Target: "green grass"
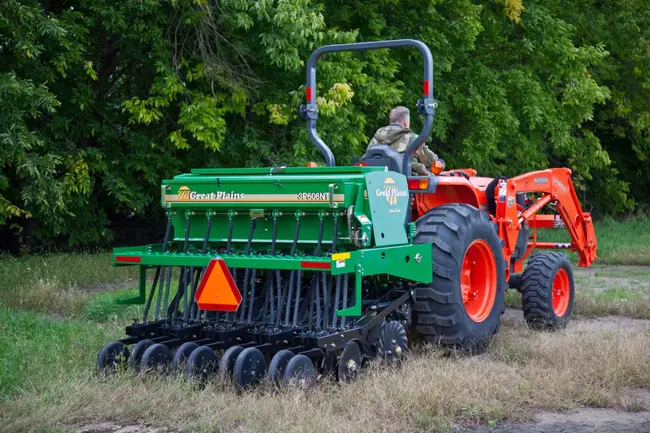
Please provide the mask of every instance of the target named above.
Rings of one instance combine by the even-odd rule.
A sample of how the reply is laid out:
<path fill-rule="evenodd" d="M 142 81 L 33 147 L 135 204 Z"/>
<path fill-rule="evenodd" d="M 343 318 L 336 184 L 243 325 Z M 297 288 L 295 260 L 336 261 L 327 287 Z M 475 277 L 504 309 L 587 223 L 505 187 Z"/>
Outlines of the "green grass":
<path fill-rule="evenodd" d="M 642 215 L 620 220 L 609 218 L 596 222 L 595 228 L 598 245 L 597 251 L 598 257 L 597 262 L 601 264 L 618 265 L 650 265 L 650 217 Z M 553 230 L 540 230 L 539 235 L 539 240 L 549 242 L 569 242 L 570 238 L 566 229 L 555 229 Z"/>
<path fill-rule="evenodd" d="M 93 364 L 94 356 L 93 349 L 101 346 L 110 338 L 119 337 L 119 331 L 115 323 L 95 323 L 67 318 L 55 318 L 30 312 L 4 308 L 0 308 L 0 401 L 16 394 L 43 391 L 63 370 L 73 374 L 80 369 L 87 370 L 89 365 Z"/>
<path fill-rule="evenodd" d="M 102 291 L 128 287 L 135 287 L 137 283 L 137 267 L 112 267 L 109 252 L 99 254 L 59 254 L 40 256 L 29 256 L 21 258 L 13 258 L 9 256 L 0 256 L 0 305 L 29 310 L 69 315 L 81 315 L 88 301 L 92 298 L 94 291 Z"/>

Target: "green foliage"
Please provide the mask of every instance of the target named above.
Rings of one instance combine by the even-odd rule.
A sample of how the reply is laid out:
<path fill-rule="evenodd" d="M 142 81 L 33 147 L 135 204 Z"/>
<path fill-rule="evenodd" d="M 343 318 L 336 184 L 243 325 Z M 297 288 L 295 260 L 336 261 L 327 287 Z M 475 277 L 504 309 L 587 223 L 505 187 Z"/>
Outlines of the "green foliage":
<path fill-rule="evenodd" d="M 606 61 L 591 71 L 595 79 L 610 89 L 611 97 L 607 104 L 596 108 L 594 119 L 587 126 L 602 143 L 619 170 L 606 174 L 606 179 L 595 184 L 594 189 L 600 191 L 602 199 L 596 204 L 605 209 L 612 204 L 617 207 L 621 202 L 621 192 L 629 191 L 643 209 L 647 209 L 650 200 L 650 84 L 650 5 L 645 0 L 631 0 L 596 3 L 584 0 L 566 2 L 554 0 L 548 5 L 575 28 L 574 38 L 579 44 L 602 45 L 609 53 Z"/>
<path fill-rule="evenodd" d="M 631 208 L 628 183 L 638 176 L 647 184 L 650 174 L 648 159 L 650 116 L 647 106 L 647 7 L 639 0 L 603 7 L 583 1 L 571 3 L 535 0 L 435 0 L 414 8 L 408 1 L 314 0 L 125 0 L 117 3 L 94 0 L 47 1 L 7 0 L 0 5 L 0 195 L 0 223 L 35 244 L 50 247 L 106 244 L 111 238 L 110 221 L 161 214 L 157 207 L 160 180 L 193 167 L 247 167 L 286 164 L 300 165 L 321 157 L 309 142 L 297 109 L 304 99 L 304 61 L 317 46 L 333 43 L 408 37 L 424 40 L 435 54 L 435 95 L 439 102 L 431 146 L 452 166 L 473 166 L 486 175 L 510 175 L 554 165 L 572 167 L 582 194 L 604 212 L 621 213 Z M 339 164 L 348 164 L 361 155 L 375 129 L 385 123 L 389 108 L 400 103 L 414 109 L 421 85 L 421 60 L 415 50 L 378 51 L 361 54 L 329 54 L 318 63 L 319 133 L 332 148 Z M 643 188 L 633 183 L 631 193 L 640 199 Z"/>

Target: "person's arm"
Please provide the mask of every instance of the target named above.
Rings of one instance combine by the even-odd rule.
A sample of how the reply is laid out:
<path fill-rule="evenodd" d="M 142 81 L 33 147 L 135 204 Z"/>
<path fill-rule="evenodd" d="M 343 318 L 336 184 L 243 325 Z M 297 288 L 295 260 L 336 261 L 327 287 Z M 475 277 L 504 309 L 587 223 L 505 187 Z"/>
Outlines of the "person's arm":
<path fill-rule="evenodd" d="M 415 153 L 416 156 L 419 162 L 423 164 L 427 167 L 430 167 L 432 163 L 438 160 L 438 156 L 434 152 L 430 150 L 426 144 L 420 147 Z"/>

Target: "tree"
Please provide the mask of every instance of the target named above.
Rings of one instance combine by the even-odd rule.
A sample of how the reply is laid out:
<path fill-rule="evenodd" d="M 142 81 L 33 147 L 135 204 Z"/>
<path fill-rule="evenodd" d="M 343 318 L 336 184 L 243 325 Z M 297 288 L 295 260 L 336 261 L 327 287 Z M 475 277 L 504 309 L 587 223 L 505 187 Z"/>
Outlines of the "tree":
<path fill-rule="evenodd" d="M 611 117 L 592 119 L 595 107 L 599 116 L 608 111 L 610 92 L 599 80 L 607 80 L 608 54 L 600 41 L 581 37 L 579 25 L 566 23 L 574 11 L 542 0 L 433 0 L 416 9 L 408 1 L 324 0 L 124 0 L 116 3 L 97 0 L 5 0 L 0 9 L 0 227 L 25 230 L 28 243 L 45 247 L 106 245 L 111 239 L 110 225 L 126 219 L 161 216 L 158 199 L 160 180 L 197 166 L 227 167 L 302 164 L 321 157 L 308 141 L 303 121 L 298 118 L 297 108 L 304 100 L 304 62 L 314 48 L 324 44 L 409 37 L 421 39 L 431 47 L 436 65 L 435 94 L 439 102 L 432 145 L 453 166 L 474 166 L 486 175 L 512 175 L 553 165 L 569 165 L 590 197 L 608 193 L 612 211 L 628 208 L 626 185 L 618 179 L 599 140 Z M 419 95 L 421 60 L 415 50 L 379 51 L 360 54 L 328 54 L 318 65 L 319 132 L 333 150 L 340 164 L 348 164 L 363 152 L 375 128 L 384 124 L 389 108 L 400 103 L 413 107 Z M 611 86 L 616 101 L 619 87 Z M 622 86 L 621 93 L 634 91 Z"/>

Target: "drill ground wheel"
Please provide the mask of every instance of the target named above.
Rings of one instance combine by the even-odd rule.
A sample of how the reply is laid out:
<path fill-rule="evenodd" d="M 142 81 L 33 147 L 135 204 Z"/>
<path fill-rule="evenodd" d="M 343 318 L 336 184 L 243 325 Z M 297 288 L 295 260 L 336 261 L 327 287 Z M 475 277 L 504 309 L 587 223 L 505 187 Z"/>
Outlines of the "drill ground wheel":
<path fill-rule="evenodd" d="M 362 353 L 359 344 L 355 341 L 350 341 L 346 345 L 339 358 L 337 369 L 337 379 L 341 382 L 351 381 L 357 378 L 361 370 L 362 358 Z"/>
<path fill-rule="evenodd" d="M 126 362 L 129 358 L 129 351 L 123 343 L 117 341 L 113 341 L 106 344 L 98 354 L 97 365 L 99 371 L 108 374 L 113 374 L 117 372 L 119 365 Z"/>
<path fill-rule="evenodd" d="M 305 388 L 313 386 L 316 384 L 317 376 L 312 360 L 305 355 L 300 354 L 291 358 L 285 370 L 283 380 L 284 384 Z"/>
<path fill-rule="evenodd" d="M 276 353 L 271 360 L 268 371 L 268 379 L 271 383 L 278 384 L 282 382 L 286 368 L 289 362 L 295 355 L 293 352 L 287 349 L 283 349 Z"/>
<path fill-rule="evenodd" d="M 136 371 L 139 371 L 141 361 L 145 351 L 155 343 L 150 340 L 146 339 L 138 342 L 133 348 L 130 355 L 129 360 L 129 366 Z"/>
<path fill-rule="evenodd" d="M 502 242 L 498 235 L 496 224 L 491 221 L 487 213 L 467 204 L 452 204 L 434 208 L 416 221 L 417 232 L 415 244 L 432 244 L 433 274 L 433 284 L 421 285 L 416 289 L 416 301 L 413 311 L 414 332 L 426 341 L 460 349 L 470 354 L 479 354 L 485 351 L 491 338 L 499 329 L 501 316 L 505 309 L 504 295 L 507 284 L 505 280 L 505 271 L 507 267 L 502 250 Z"/>
<path fill-rule="evenodd" d="M 174 371 L 178 372 L 182 371 L 185 367 L 186 362 L 190 355 L 199 345 L 193 342 L 185 342 L 175 350 L 172 362 L 172 367 Z"/>
<path fill-rule="evenodd" d="M 153 344 L 146 349 L 141 359 L 140 366 L 140 371 L 145 372 L 153 370 L 158 370 L 166 368 L 172 360 L 172 354 L 169 348 L 162 344 Z"/>
<path fill-rule="evenodd" d="M 534 329 L 540 329 L 553 330 L 565 327 L 570 319 L 572 313 L 574 297 L 574 279 L 570 262 L 565 255 L 553 252 L 547 252 L 534 255 L 528 262 L 527 266 L 522 276 L 522 307 L 527 324 Z"/>
<path fill-rule="evenodd" d="M 256 348 L 246 348 L 238 355 L 233 370 L 233 378 L 236 384 L 239 388 L 244 389 L 259 383 L 266 373 L 266 361 L 262 352 Z"/>
<path fill-rule="evenodd" d="M 201 346 L 193 350 L 186 362 L 186 374 L 188 378 L 193 379 L 204 380 L 217 371 L 218 361 L 217 353 L 210 348 L 205 346 Z"/>
<path fill-rule="evenodd" d="M 229 348 L 224 352 L 219 362 L 218 369 L 220 373 L 225 376 L 232 376 L 235 364 L 237 359 L 239 355 L 244 349 L 243 347 L 237 345 Z"/>

